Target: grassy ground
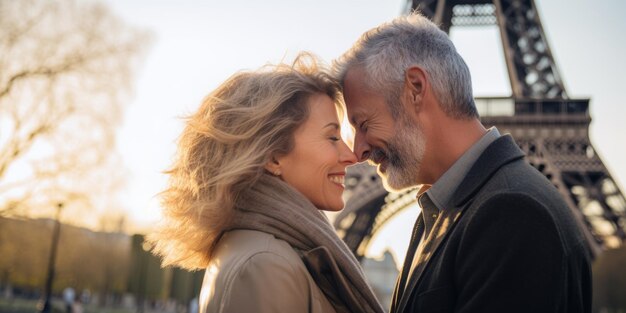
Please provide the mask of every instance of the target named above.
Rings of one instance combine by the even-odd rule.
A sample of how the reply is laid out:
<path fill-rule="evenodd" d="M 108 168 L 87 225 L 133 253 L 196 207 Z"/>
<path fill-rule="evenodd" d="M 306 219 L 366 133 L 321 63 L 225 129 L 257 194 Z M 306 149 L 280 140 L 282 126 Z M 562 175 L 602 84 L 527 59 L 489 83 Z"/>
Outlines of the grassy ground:
<path fill-rule="evenodd" d="M 0 298 L 0 313 L 32 313 L 39 312 L 39 308 L 37 306 L 38 301 L 36 300 L 14 299 L 8 300 Z M 84 308 L 84 313 L 135 313 L 135 311 L 121 308 L 102 308 L 89 305 Z M 65 309 L 63 303 L 59 301 L 52 301 L 52 313 L 65 313 Z"/>
<path fill-rule="evenodd" d="M 35 300 L 13 299 L 9 300 L 5 299 L 0 299 L 0 312 L 5 313 L 30 313 L 38 311 L 37 304 L 38 302 Z M 53 313 L 60 313 L 63 312 L 58 310 L 60 309 L 53 306 Z"/>

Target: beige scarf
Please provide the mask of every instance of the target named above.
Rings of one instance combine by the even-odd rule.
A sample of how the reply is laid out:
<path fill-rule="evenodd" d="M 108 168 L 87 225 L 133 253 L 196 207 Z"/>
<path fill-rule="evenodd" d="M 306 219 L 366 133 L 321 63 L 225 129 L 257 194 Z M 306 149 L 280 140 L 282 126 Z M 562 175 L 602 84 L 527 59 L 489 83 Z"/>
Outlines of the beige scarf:
<path fill-rule="evenodd" d="M 384 312 L 370 287 L 367 283 L 359 263 L 345 244 L 336 234 L 334 229 L 324 214 L 317 209 L 310 201 L 288 184 L 277 178 L 270 175 L 263 176 L 252 188 L 246 190 L 239 196 L 236 204 L 237 210 L 231 229 L 248 229 L 266 232 L 288 243 L 294 248 L 300 251 L 304 262 L 315 281 L 338 312 Z"/>

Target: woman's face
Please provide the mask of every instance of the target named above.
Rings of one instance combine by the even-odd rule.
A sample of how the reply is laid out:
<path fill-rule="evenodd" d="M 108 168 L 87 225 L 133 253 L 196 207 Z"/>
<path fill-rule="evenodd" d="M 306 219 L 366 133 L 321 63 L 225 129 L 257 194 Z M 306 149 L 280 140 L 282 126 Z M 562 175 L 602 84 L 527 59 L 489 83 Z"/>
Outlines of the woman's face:
<path fill-rule="evenodd" d="M 356 163 L 356 157 L 340 136 L 340 123 L 335 105 L 329 96 L 322 94 L 317 94 L 310 97 L 308 101 L 309 109 L 309 116 L 305 123 L 298 128 L 294 135 L 295 146 L 290 153 L 277 159 L 277 165 L 280 172 L 280 177 L 304 195 L 320 210 L 336 211 L 341 210 L 344 206 L 342 197 L 346 166 Z"/>

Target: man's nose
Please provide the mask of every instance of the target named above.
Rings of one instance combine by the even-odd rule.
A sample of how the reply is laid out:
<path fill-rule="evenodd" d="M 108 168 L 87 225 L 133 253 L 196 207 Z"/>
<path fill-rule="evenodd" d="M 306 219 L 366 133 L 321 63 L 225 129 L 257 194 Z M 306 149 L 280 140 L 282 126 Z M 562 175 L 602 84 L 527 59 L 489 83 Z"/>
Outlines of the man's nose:
<path fill-rule="evenodd" d="M 371 152 L 371 148 L 367 142 L 366 141 L 362 132 L 358 132 L 355 134 L 354 145 L 354 152 L 358 160 L 358 162 L 362 162 L 366 161 L 369 157 Z"/>

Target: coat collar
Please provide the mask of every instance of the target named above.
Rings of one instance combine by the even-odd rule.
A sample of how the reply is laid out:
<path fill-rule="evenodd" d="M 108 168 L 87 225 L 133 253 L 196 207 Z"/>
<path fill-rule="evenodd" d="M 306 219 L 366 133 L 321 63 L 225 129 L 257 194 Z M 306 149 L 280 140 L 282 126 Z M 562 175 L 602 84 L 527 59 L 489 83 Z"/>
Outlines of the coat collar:
<path fill-rule="evenodd" d="M 524 154 L 510 135 L 503 135 L 486 148 L 483 153 L 472 167 L 453 195 L 452 200 L 455 206 L 460 206 L 464 203 L 478 190 L 487 182 L 498 169 L 507 164 L 516 160 L 523 158 Z"/>
<path fill-rule="evenodd" d="M 415 262 L 415 268 L 412 274 L 408 279 L 407 287 L 402 293 L 400 298 L 397 312 L 403 312 L 412 293 L 411 291 L 416 287 L 424 271 L 432 257 L 440 245 L 445 239 L 447 235 L 456 223 L 464 210 L 469 205 L 468 201 L 492 176 L 496 171 L 504 165 L 524 157 L 524 153 L 519 148 L 510 135 L 503 135 L 487 147 L 465 177 L 452 197 L 454 207 L 442 210 L 441 214 L 434 226 L 429 238 Z M 405 267 L 407 261 L 412 263 L 408 265 L 412 267 L 413 260 L 405 260 Z M 419 240 L 410 244 L 413 245 L 419 245 Z"/>

